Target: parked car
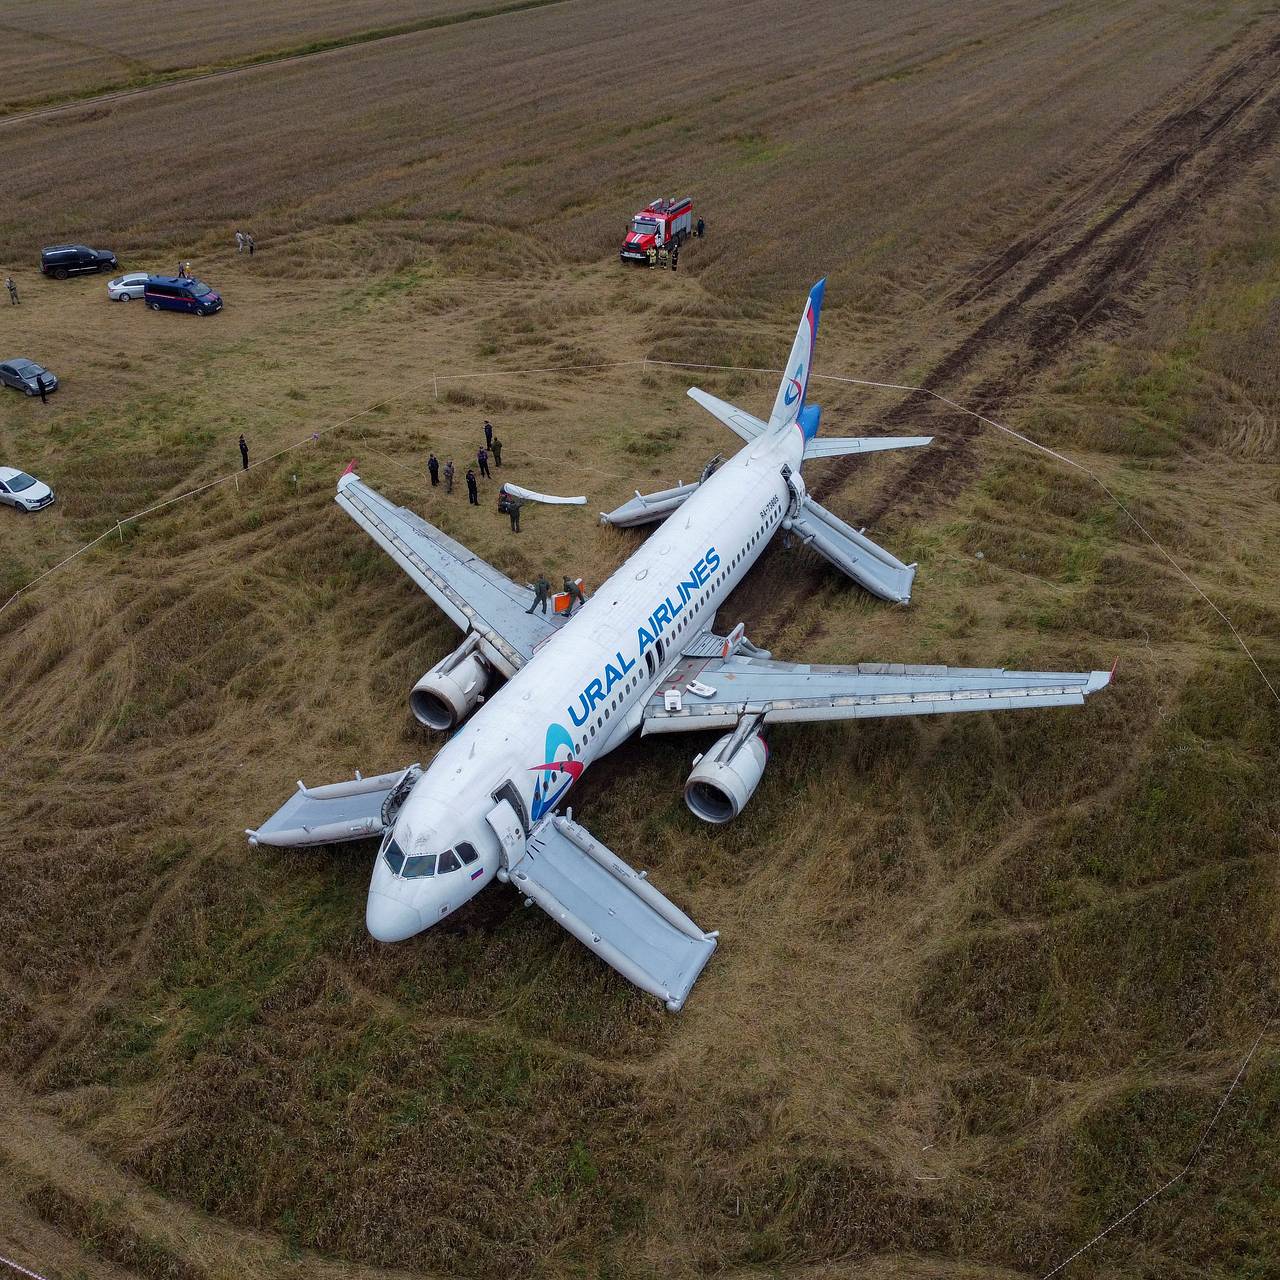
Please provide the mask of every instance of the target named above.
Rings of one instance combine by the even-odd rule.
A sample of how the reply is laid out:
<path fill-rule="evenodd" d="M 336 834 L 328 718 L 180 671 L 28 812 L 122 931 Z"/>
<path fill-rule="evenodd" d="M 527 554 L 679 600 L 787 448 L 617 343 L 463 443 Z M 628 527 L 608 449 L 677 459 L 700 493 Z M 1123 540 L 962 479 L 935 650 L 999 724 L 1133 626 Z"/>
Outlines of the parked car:
<path fill-rule="evenodd" d="M 109 281 L 107 287 L 108 296 L 111 300 L 126 301 L 143 298 L 146 284 L 149 277 L 147 272 L 133 272 L 115 278 Z"/>
<path fill-rule="evenodd" d="M 41 254 L 41 270 L 43 274 L 52 276 L 57 279 L 66 279 L 68 275 L 115 269 L 118 265 L 116 256 L 113 252 L 93 249 L 83 245 L 59 245 L 43 248 Z"/>
<path fill-rule="evenodd" d="M 38 378 L 43 377 L 45 391 L 50 392 L 58 388 L 58 379 L 54 374 L 35 362 L 25 358 L 16 358 L 4 363 L 0 363 L 0 384 L 19 390 L 30 396 L 39 395 Z"/>
<path fill-rule="evenodd" d="M 47 485 L 24 472 L 12 467 L 0 467 L 0 502 L 14 507 L 21 512 L 32 512 L 52 504 L 55 499 L 54 493 Z"/>
<path fill-rule="evenodd" d="M 154 310 L 172 309 L 203 316 L 222 310 L 222 298 L 205 283 L 193 277 L 177 277 L 151 276 L 146 281 L 144 295 L 147 304 Z"/>

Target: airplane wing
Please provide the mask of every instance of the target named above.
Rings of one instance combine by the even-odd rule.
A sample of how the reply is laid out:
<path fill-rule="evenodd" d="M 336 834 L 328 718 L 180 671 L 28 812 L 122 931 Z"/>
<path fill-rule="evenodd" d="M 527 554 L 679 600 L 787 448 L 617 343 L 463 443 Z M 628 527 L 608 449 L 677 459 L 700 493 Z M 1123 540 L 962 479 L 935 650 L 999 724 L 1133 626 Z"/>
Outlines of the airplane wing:
<path fill-rule="evenodd" d="M 563 624 L 562 616 L 527 613 L 534 596 L 529 588 L 520 586 L 463 546 L 404 507 L 398 507 L 363 483 L 351 469 L 340 478 L 336 502 L 360 525 L 464 632 L 476 631 L 485 643 L 487 653 L 509 678 L 531 657 L 536 647 Z"/>
<path fill-rule="evenodd" d="M 837 666 L 788 663 L 732 653 L 727 656 L 685 655 L 643 709 L 642 735 L 734 727 L 744 715 L 763 714 L 765 723 L 776 723 L 952 713 L 1078 705 L 1110 682 L 1110 672 L 1033 672 L 877 663 Z"/>

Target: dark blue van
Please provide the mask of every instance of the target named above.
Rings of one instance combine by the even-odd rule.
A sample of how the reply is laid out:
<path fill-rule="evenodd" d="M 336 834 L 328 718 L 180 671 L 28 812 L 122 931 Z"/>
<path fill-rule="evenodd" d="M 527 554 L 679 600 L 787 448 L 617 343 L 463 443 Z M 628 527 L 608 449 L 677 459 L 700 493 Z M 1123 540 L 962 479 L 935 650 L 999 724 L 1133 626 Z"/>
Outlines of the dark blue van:
<path fill-rule="evenodd" d="M 151 276 L 146 281 L 143 297 L 152 310 L 172 309 L 203 316 L 222 310 L 222 298 L 206 284 L 196 278 Z"/>

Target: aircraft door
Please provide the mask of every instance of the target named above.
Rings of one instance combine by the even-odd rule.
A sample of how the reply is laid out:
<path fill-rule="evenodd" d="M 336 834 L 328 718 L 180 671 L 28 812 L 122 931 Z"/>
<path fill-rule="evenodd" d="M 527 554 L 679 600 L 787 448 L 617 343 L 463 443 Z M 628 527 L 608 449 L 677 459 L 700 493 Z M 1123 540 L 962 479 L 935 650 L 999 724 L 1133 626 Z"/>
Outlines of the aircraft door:
<path fill-rule="evenodd" d="M 508 800 L 503 799 L 486 815 L 486 820 L 499 840 L 500 848 L 500 867 L 508 872 L 519 863 L 525 854 L 525 832 L 520 818 Z"/>

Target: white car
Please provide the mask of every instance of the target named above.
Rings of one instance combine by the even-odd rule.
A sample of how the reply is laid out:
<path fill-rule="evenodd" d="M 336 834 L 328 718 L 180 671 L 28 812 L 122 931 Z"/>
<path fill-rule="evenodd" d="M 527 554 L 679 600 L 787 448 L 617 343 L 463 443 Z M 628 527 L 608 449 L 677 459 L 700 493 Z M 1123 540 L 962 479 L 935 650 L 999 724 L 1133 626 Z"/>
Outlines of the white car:
<path fill-rule="evenodd" d="M 146 283 L 148 279 L 148 273 L 142 272 L 131 272 L 108 281 L 107 290 L 110 300 L 126 301 L 143 298 Z"/>
<path fill-rule="evenodd" d="M 11 467 L 0 467 L 0 503 L 12 506 L 21 512 L 33 512 L 54 503 L 54 493 L 47 485 L 24 472 Z"/>

